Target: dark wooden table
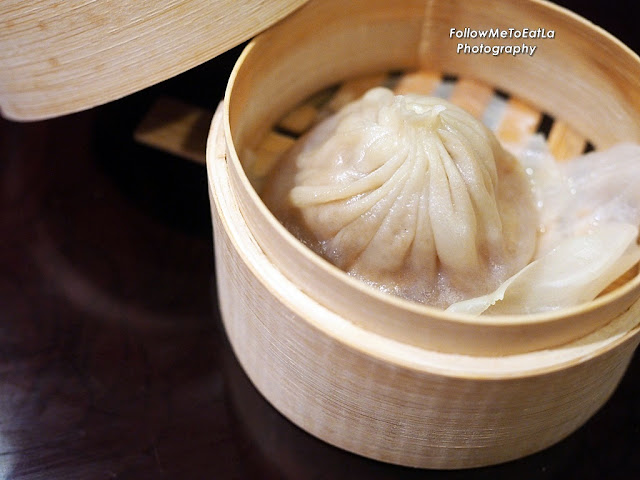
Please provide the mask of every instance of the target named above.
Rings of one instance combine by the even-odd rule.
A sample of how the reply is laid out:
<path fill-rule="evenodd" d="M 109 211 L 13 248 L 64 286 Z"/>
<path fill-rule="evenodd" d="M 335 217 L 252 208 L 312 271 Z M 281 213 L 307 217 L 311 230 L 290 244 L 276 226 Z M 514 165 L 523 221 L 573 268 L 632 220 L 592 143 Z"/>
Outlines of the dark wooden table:
<path fill-rule="evenodd" d="M 100 108 L 48 121 L 23 124 L 0 121 L 0 479 L 24 480 L 119 479 L 221 479 L 284 478 L 288 479 L 395 478 L 487 479 L 504 478 L 640 478 L 640 359 L 637 354 L 615 395 L 595 417 L 569 438 L 539 454 L 501 466 L 458 472 L 421 471 L 382 464 L 335 449 L 301 431 L 278 414 L 254 389 L 234 358 L 224 334 L 217 306 L 205 168 L 133 142 L 132 132 L 155 98 L 166 94 L 213 109 L 221 98 L 226 79 L 240 49 L 236 49 L 180 77 Z M 569 6 L 613 32 L 638 52 L 637 15 L 618 2 L 596 5 L 565 0 Z"/>

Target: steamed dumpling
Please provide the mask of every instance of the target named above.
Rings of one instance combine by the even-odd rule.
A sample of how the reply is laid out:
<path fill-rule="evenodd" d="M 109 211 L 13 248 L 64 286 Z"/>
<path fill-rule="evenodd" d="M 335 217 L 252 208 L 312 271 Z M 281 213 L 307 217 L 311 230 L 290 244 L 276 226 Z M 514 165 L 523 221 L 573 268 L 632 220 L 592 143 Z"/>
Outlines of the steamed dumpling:
<path fill-rule="evenodd" d="M 411 300 L 442 307 L 464 299 L 488 293 L 529 263 L 535 250 L 538 220 L 535 204 L 526 175 L 517 160 L 503 149 L 490 131 L 467 112 L 441 99 L 415 95 L 395 95 L 386 88 L 375 88 L 317 126 L 291 149 L 273 173 L 263 194 L 265 202 L 284 225 L 317 253 L 348 273 L 380 289 Z"/>

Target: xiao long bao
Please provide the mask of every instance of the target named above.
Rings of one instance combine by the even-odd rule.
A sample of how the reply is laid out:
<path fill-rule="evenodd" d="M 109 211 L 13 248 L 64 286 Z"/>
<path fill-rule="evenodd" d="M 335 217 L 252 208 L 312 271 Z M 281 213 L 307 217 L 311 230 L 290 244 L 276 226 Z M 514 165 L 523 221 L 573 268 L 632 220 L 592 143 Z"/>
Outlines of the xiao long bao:
<path fill-rule="evenodd" d="M 399 95 L 379 86 L 317 125 L 284 154 L 262 191 L 263 200 L 281 222 L 308 247 L 349 274 L 382 291 L 431 306 L 471 314 L 534 313 L 571 306 L 592 299 L 640 260 L 640 248 L 637 243 L 640 220 L 640 196 L 633 187 L 640 179 L 640 146 L 626 144 L 609 152 L 586 155 L 562 166 L 553 161 L 543 141 L 533 138 L 530 147 L 517 158 L 502 147 L 494 134 L 472 115 L 443 99 L 413 94 Z"/>

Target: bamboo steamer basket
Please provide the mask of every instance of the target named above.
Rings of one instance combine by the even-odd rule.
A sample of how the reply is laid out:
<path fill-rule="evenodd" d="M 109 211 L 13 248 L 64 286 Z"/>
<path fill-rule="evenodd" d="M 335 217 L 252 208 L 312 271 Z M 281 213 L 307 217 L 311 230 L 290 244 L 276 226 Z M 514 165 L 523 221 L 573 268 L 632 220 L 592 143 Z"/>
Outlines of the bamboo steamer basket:
<path fill-rule="evenodd" d="M 640 142 L 640 59 L 612 36 L 573 13 L 545 2 L 496 0 L 490 10 L 481 2 L 422 0 L 385 1 L 313 0 L 251 42 L 241 56 L 230 79 L 224 101 L 214 116 L 207 146 L 207 158 L 220 308 L 228 336 L 237 358 L 255 386 L 277 410 L 306 431 L 331 444 L 366 457 L 407 466 L 444 469 L 477 467 L 508 461 L 544 449 L 575 431 L 607 401 L 624 373 L 640 340 L 640 278 L 636 273 L 625 284 L 587 304 L 546 315 L 471 318 L 446 313 L 387 296 L 361 284 L 313 254 L 280 225 L 264 205 L 247 177 L 245 151 L 256 148 L 285 114 L 314 92 L 356 76 L 423 68 L 473 78 L 514 95 L 567 124 L 599 149 L 626 140 Z M 451 28 L 542 28 L 555 31 L 555 39 L 529 40 L 538 47 L 534 56 L 456 55 L 457 39 L 448 37 Z"/>

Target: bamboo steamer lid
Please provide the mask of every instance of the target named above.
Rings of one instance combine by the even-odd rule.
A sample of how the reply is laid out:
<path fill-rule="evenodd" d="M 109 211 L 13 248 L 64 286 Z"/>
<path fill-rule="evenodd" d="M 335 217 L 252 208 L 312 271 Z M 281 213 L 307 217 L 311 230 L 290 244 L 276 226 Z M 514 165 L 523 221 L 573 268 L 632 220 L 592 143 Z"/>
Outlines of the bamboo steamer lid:
<path fill-rule="evenodd" d="M 308 0 L 285 0 L 258 2 L 247 0 L 190 0 L 143 2 L 128 0 L 89 1 L 79 2 L 2 0 L 0 11 L 0 105 L 3 116 L 16 120 L 37 120 L 75 112 L 117 99 L 172 77 L 211 59 L 262 31 L 304 4 Z"/>

